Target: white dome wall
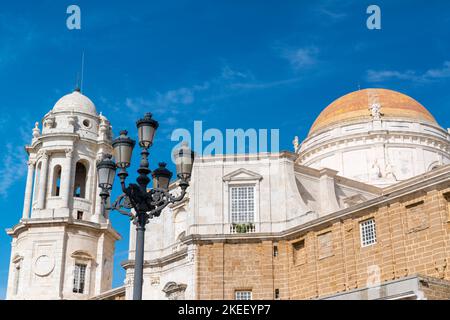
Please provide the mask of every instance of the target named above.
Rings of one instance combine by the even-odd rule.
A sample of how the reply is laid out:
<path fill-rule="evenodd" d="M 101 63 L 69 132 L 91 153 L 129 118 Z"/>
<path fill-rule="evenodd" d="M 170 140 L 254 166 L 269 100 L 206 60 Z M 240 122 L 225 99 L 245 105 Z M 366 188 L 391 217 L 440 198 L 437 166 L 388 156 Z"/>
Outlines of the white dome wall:
<path fill-rule="evenodd" d="M 348 124 L 341 126 L 333 126 L 309 137 L 303 142 L 299 152 L 299 163 L 314 168 L 328 168 L 337 170 L 339 175 L 381 187 L 387 186 L 427 172 L 436 166 L 450 163 L 450 140 L 448 132 L 437 125 L 424 122 L 415 122 L 400 120 L 387 119 Z"/>

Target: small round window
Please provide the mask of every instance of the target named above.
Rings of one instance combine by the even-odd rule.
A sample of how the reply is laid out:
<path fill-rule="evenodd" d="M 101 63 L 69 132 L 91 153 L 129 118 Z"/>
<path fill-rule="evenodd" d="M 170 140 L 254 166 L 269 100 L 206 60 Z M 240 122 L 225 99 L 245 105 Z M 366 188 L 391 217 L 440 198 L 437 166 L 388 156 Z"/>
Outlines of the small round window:
<path fill-rule="evenodd" d="M 88 119 L 84 119 L 86 120 L 82 120 L 84 121 L 82 122 L 84 127 L 89 128 L 91 124 L 89 120 Z"/>

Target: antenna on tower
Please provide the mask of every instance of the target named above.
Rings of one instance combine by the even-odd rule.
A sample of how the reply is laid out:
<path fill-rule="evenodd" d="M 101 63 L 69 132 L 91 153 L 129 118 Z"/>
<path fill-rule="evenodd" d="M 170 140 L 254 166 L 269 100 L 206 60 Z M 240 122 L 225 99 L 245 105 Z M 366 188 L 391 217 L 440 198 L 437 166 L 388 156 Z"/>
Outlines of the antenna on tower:
<path fill-rule="evenodd" d="M 84 49 L 82 53 L 81 69 L 81 76 L 80 89 L 82 93 L 83 85 L 84 69 Z"/>
<path fill-rule="evenodd" d="M 81 73 L 77 72 L 77 76 L 75 88 L 74 92 L 75 91 L 79 92 L 81 91 L 79 83 L 80 83 L 80 74 Z"/>
<path fill-rule="evenodd" d="M 83 85 L 84 69 L 84 51 L 82 52 L 81 65 L 81 70 L 77 72 L 77 79 L 75 89 L 75 91 L 80 92 L 82 92 Z M 81 72 L 81 77 L 80 75 Z"/>

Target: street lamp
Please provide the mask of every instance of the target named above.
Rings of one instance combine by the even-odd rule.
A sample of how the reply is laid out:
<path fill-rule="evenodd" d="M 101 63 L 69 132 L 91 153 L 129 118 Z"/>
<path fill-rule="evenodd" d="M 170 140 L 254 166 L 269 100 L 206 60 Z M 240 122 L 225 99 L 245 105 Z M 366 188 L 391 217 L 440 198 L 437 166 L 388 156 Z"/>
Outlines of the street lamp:
<path fill-rule="evenodd" d="M 120 168 L 118 175 L 123 193 L 117 198 L 109 209 L 118 211 L 122 214 L 129 216 L 136 226 L 136 244 L 134 276 L 133 300 L 142 300 L 145 226 L 151 218 L 160 216 L 161 212 L 167 205 L 181 201 L 185 196 L 192 170 L 194 154 L 184 143 L 180 149 L 174 152 L 174 156 L 181 193 L 178 197 L 170 194 L 168 189 L 172 174 L 166 167 L 166 163 L 159 163 L 159 167 L 153 171 L 153 189 L 146 189 L 151 179 L 147 176 L 151 173 L 148 160 L 149 153 L 148 149 L 152 146 L 155 133 L 159 125 L 152 117 L 152 113 L 146 113 L 144 118 L 137 121 L 139 144 L 141 148 L 141 157 L 140 166 L 138 170 L 137 184 L 130 183 L 127 187 L 125 181 L 128 175 L 127 170 L 131 163 L 132 152 L 136 142 L 127 136 L 128 131 L 121 131 L 119 137 L 114 140 L 112 144 L 114 151 L 115 163 L 110 155 L 106 155 L 97 163 L 98 185 L 101 190 L 100 196 L 102 200 L 103 208 L 106 209 L 106 203 L 113 185 L 116 168 Z"/>

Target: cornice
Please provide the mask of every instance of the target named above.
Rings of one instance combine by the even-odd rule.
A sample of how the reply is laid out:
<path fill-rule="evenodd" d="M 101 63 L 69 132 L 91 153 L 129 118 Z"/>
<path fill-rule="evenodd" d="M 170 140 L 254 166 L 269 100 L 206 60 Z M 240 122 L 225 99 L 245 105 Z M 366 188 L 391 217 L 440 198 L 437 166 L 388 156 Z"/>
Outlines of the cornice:
<path fill-rule="evenodd" d="M 195 158 L 194 165 L 197 163 L 220 162 L 231 162 L 242 161 L 244 162 L 254 160 L 261 160 L 266 159 L 270 160 L 277 159 L 288 159 L 294 161 L 298 156 L 297 154 L 289 151 L 282 151 L 278 153 L 273 153 L 267 152 L 263 153 L 241 154 L 222 154 L 211 156 L 199 156 Z"/>
<path fill-rule="evenodd" d="M 105 232 L 113 237 L 114 239 L 119 240 L 121 239 L 121 235 L 108 223 L 98 223 L 87 221 L 80 220 L 76 220 L 71 218 L 40 218 L 36 219 L 23 219 L 16 225 L 11 228 L 6 229 L 6 233 L 11 237 L 15 237 L 19 236 L 22 232 L 26 232 L 32 227 L 53 227 L 57 226 L 82 228 L 99 232 Z"/>
<path fill-rule="evenodd" d="M 349 121 L 345 121 L 338 123 L 333 124 L 325 127 L 312 133 L 312 134 L 307 136 L 303 142 L 313 139 L 327 132 L 331 132 L 336 129 L 354 125 L 364 125 L 366 126 L 374 121 L 373 121 L 364 120 L 366 121 L 356 120 L 351 120 Z M 438 124 L 431 122 L 418 120 L 414 122 L 410 119 L 400 118 L 395 117 L 385 118 L 380 119 L 381 123 L 406 123 L 410 124 L 413 123 L 417 125 L 425 127 L 431 127 L 439 131 L 445 135 L 448 135 L 448 132 Z M 381 128 L 382 131 L 387 129 Z"/>
<path fill-rule="evenodd" d="M 107 298 L 117 296 L 123 294 L 125 294 L 126 290 L 126 287 L 124 286 L 119 286 L 121 287 L 114 288 L 110 290 L 103 292 L 97 295 L 90 298 L 88 299 L 91 300 L 104 300 Z"/>
<path fill-rule="evenodd" d="M 323 150 L 327 150 L 334 146 L 342 146 L 342 150 L 345 149 L 365 147 L 369 144 L 378 144 L 376 143 L 388 144 L 391 146 L 397 145 L 402 146 L 415 146 L 432 148 L 433 150 L 439 149 L 440 151 L 450 153 L 450 142 L 441 138 L 430 134 L 410 132 L 392 131 L 378 131 L 368 134 L 367 132 L 348 135 L 345 135 L 314 144 L 310 146 L 306 146 L 304 150 L 299 152 L 298 161 L 302 161 L 313 156 Z M 397 138 L 411 140 L 409 141 L 396 142 L 389 139 L 389 138 Z M 356 145 L 348 146 L 347 144 L 353 142 L 361 142 Z M 429 145 L 421 144 L 419 142 L 425 142 L 428 141 Z M 375 139 L 384 139 L 380 141 L 374 141 Z M 367 141 L 373 141 L 368 143 Z"/>
<path fill-rule="evenodd" d="M 161 267 L 166 265 L 183 259 L 188 256 L 188 252 L 187 247 L 185 247 L 180 250 L 174 253 L 168 255 L 161 258 L 149 260 L 145 260 L 144 263 L 144 268 L 147 267 Z M 134 268 L 134 265 L 135 261 L 133 260 L 126 260 L 121 263 L 122 267 L 126 270 L 130 268 Z"/>
<path fill-rule="evenodd" d="M 355 180 L 344 177 L 339 175 L 335 175 L 334 178 L 337 183 L 344 186 L 358 190 L 363 190 L 370 193 L 377 195 L 381 194 L 382 190 L 381 188 Z M 319 169 L 312 168 L 302 164 L 296 163 L 294 165 L 294 172 L 297 174 L 310 176 L 318 179 L 322 176 Z"/>
<path fill-rule="evenodd" d="M 221 242 L 221 243 L 275 241 L 289 240 L 312 230 L 321 229 L 334 223 L 357 215 L 364 211 L 377 209 L 380 207 L 396 201 L 401 198 L 417 192 L 421 192 L 425 189 L 434 187 L 440 184 L 447 184 L 450 188 L 450 164 L 437 170 L 433 174 L 428 173 L 390 187 L 383 191 L 383 194 L 375 198 L 348 208 L 343 209 L 336 212 L 305 223 L 280 232 L 268 233 L 227 234 L 210 234 L 198 235 L 200 234 L 189 235 L 182 239 L 182 243 L 187 245 L 191 244 Z"/>

